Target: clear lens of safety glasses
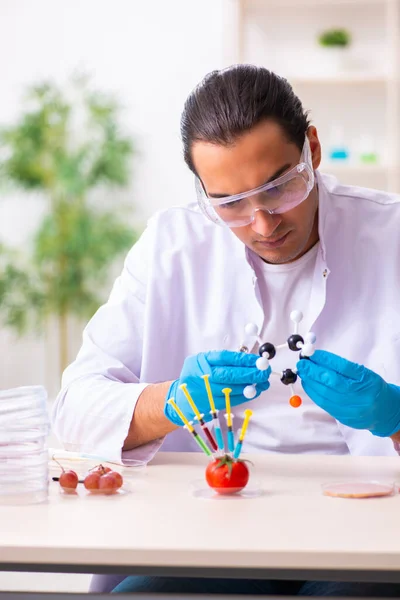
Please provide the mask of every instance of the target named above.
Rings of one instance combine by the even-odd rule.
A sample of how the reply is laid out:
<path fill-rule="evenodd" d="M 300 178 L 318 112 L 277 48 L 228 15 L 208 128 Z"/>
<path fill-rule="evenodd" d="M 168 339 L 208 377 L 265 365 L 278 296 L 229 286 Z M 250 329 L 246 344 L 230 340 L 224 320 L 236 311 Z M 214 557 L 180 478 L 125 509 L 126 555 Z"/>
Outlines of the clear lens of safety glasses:
<path fill-rule="evenodd" d="M 272 214 L 281 214 L 288 211 L 297 206 L 307 198 L 314 185 L 314 175 L 308 138 L 306 138 L 301 157 L 301 162 L 288 172 L 271 182 L 249 191 L 219 199 L 208 198 L 200 181 L 196 180 L 196 189 L 199 204 L 208 217 L 217 222 L 222 221 L 230 227 L 238 227 L 250 224 L 255 219 L 255 211 L 260 209 Z"/>

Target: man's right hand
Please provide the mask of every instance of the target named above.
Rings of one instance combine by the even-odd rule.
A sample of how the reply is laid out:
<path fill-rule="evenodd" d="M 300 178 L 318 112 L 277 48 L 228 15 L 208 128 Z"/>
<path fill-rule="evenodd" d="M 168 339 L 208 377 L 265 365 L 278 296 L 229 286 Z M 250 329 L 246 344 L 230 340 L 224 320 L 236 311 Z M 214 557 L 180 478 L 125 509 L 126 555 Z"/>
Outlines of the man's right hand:
<path fill-rule="evenodd" d="M 269 388 L 269 379 L 271 368 L 261 371 L 255 366 L 259 355 L 221 350 L 223 351 L 212 351 L 187 357 L 185 361 L 179 378 L 172 383 L 167 394 L 164 410 L 165 416 L 176 425 L 183 425 L 182 421 L 168 402 L 172 397 L 189 421 L 194 420 L 195 415 L 184 393 L 179 386 L 183 383 L 187 384 L 187 389 L 198 409 L 206 421 L 211 419 L 210 408 L 203 375 L 209 375 L 209 380 L 215 404 L 217 410 L 225 409 L 225 395 L 222 390 L 228 387 L 232 390 L 230 397 L 232 407 L 248 401 L 243 394 L 244 387 L 256 384 L 256 397 Z"/>

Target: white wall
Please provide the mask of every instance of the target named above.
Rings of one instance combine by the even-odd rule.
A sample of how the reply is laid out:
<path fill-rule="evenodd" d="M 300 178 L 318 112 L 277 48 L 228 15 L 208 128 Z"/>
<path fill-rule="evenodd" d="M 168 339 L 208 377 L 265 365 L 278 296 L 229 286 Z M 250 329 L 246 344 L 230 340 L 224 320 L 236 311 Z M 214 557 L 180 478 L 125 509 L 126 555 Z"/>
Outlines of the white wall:
<path fill-rule="evenodd" d="M 130 198 L 144 219 L 160 208 L 184 203 L 193 197 L 192 178 L 182 159 L 179 131 L 179 120 L 184 101 L 190 91 L 207 72 L 234 62 L 235 58 L 226 44 L 227 30 L 234 23 L 236 0 L 0 0 L 0 125 L 17 115 L 20 95 L 27 83 L 51 76 L 62 82 L 73 69 L 80 67 L 92 74 L 94 83 L 106 90 L 117 92 L 126 109 L 124 116 L 126 126 L 135 138 L 138 149 Z M 31 340 L 17 342 L 9 332 L 0 331 L 0 388 L 31 383 L 45 383 L 52 395 L 58 387 L 57 367 L 54 355 L 55 339 L 47 342 Z M 6 196 L 0 196 L 0 239 L 18 245 L 23 244 L 40 219 L 43 209 L 40 199 L 35 197 Z"/>

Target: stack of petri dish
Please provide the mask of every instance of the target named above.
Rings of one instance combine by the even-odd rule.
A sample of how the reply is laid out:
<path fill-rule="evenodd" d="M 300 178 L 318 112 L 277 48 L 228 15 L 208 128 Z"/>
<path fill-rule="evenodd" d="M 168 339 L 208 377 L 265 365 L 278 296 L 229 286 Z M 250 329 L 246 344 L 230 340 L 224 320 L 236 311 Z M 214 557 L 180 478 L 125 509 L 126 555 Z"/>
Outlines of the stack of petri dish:
<path fill-rule="evenodd" d="M 47 394 L 45 389 L 41 386 L 28 386 L 0 391 L 0 504 L 32 504 L 46 501 L 48 496 L 48 462 L 47 439 L 49 431 L 49 419 L 46 406 Z"/>

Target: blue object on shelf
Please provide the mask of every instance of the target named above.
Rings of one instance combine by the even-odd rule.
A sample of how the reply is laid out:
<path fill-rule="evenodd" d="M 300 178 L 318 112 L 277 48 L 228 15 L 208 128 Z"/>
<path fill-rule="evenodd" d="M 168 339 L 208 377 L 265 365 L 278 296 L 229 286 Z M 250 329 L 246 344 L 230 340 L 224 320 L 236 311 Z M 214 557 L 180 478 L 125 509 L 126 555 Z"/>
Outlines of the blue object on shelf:
<path fill-rule="evenodd" d="M 329 158 L 333 161 L 338 160 L 347 160 L 349 157 L 349 152 L 344 148 L 336 148 L 332 150 L 331 150 L 329 154 Z"/>

